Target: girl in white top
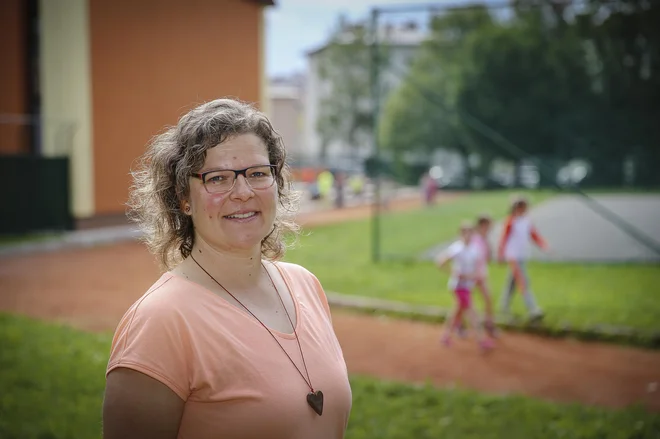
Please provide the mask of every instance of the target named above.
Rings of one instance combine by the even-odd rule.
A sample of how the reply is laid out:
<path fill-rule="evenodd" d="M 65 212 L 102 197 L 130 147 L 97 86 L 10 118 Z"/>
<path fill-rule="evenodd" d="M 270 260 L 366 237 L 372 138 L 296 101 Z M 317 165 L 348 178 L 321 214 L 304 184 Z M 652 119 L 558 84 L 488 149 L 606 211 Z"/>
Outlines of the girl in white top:
<path fill-rule="evenodd" d="M 484 326 L 489 335 L 495 336 L 495 328 L 492 302 L 488 279 L 488 265 L 491 259 L 491 249 L 488 238 L 492 224 L 492 220 L 490 216 L 486 215 L 482 215 L 477 218 L 476 228 L 470 243 L 474 248 L 478 255 L 476 287 L 480 291 L 484 301 L 485 315 Z"/>
<path fill-rule="evenodd" d="M 477 339 L 484 350 L 493 348 L 493 341 L 486 336 L 478 323 L 478 318 L 471 305 L 471 291 L 478 276 L 479 253 L 470 243 L 474 229 L 469 224 L 463 224 L 460 229 L 460 239 L 452 244 L 447 250 L 440 255 L 436 262 L 439 268 L 446 269 L 448 261 L 452 261 L 452 266 L 450 272 L 449 287 L 454 293 L 456 300 L 455 310 L 446 322 L 442 339 L 443 344 L 450 347 L 452 334 L 462 320 L 463 316 L 467 316 L 471 327 L 477 332 Z"/>
<path fill-rule="evenodd" d="M 531 240 L 540 248 L 547 251 L 548 247 L 545 241 L 536 230 L 527 214 L 529 204 L 525 198 L 518 198 L 512 204 L 511 213 L 506 221 L 498 253 L 500 261 L 506 262 L 510 269 L 509 276 L 502 299 L 502 309 L 505 314 L 509 314 L 510 302 L 516 287 L 522 292 L 524 301 L 532 321 L 540 320 L 543 316 L 543 312 L 537 304 L 530 288 L 530 282 L 526 267 L 526 262 L 529 257 Z"/>

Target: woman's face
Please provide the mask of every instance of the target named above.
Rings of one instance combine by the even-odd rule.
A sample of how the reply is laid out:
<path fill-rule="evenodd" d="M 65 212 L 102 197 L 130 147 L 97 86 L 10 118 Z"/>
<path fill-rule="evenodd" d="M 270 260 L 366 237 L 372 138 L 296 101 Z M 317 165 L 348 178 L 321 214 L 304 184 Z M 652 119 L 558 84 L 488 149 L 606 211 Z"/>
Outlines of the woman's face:
<path fill-rule="evenodd" d="M 229 192 L 219 193 L 209 193 L 200 179 L 190 177 L 190 212 L 195 227 L 196 243 L 201 239 L 219 251 L 225 251 L 249 254 L 261 251 L 261 241 L 272 231 L 276 213 L 278 194 L 277 181 L 265 189 L 253 189 L 243 175 L 238 175 L 234 186 Z M 262 139 L 254 134 L 242 134 L 231 137 L 224 142 L 208 150 L 204 164 L 199 174 L 212 170 L 240 170 L 250 167 L 270 164 L 266 145 Z"/>

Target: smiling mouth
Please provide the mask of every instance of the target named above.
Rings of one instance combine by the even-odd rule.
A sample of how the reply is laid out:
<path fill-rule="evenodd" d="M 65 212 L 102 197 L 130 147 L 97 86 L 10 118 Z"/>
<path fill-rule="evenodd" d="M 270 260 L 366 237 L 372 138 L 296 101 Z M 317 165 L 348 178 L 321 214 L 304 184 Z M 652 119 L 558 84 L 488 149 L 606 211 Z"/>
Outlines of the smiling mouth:
<path fill-rule="evenodd" d="M 257 212 L 252 211 L 254 212 L 249 212 L 237 214 L 228 215 L 223 218 L 232 219 L 245 219 L 253 217 L 257 215 Z"/>

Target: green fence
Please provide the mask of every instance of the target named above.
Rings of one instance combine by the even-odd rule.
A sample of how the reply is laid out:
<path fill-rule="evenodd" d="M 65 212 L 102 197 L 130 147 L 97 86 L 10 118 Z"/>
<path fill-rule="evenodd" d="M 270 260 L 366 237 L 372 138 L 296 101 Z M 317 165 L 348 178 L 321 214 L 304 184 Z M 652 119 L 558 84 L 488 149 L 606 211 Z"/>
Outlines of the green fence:
<path fill-rule="evenodd" d="M 73 220 L 70 212 L 69 159 L 64 157 L 52 158 L 19 155 L 15 156 L 0 156 L 0 187 L 2 187 L 2 197 L 3 213 L 0 217 L 0 233 L 5 235 L 29 233 L 36 231 L 68 230 L 73 228 Z"/>

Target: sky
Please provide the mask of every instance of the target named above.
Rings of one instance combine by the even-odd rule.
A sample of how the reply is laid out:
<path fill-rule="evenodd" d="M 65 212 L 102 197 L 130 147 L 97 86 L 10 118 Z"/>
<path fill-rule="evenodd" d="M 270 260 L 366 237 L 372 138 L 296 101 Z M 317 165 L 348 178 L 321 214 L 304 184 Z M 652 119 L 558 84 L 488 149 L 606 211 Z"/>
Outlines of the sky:
<path fill-rule="evenodd" d="M 306 53 L 323 45 L 329 38 L 333 29 L 336 28 L 340 14 L 345 15 L 350 21 L 369 20 L 372 7 L 379 7 L 432 4 L 437 5 L 455 5 L 471 3 L 503 4 L 505 0 L 341 0 L 275 0 L 276 6 L 266 7 L 266 70 L 269 77 L 286 75 L 305 72 L 306 66 Z M 399 23 L 414 18 L 420 24 L 428 18 L 427 12 L 403 13 L 381 13 L 380 23 Z"/>
<path fill-rule="evenodd" d="M 395 5 L 408 4 L 411 0 L 275 0 L 276 6 L 267 8 L 266 15 L 266 69 L 269 77 L 287 75 L 296 72 L 304 72 L 306 66 L 305 53 L 319 47 L 325 43 L 338 22 L 339 15 L 343 13 L 351 20 L 368 19 L 372 6 Z"/>

